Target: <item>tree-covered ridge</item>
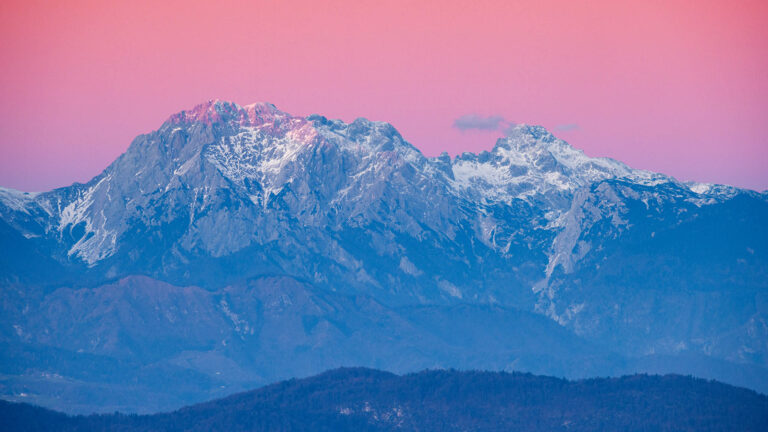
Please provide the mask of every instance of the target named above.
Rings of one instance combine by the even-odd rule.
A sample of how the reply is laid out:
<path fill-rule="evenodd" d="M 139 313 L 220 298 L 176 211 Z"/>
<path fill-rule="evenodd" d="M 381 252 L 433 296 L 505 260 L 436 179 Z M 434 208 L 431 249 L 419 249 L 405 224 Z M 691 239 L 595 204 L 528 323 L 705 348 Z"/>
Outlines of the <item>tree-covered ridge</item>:
<path fill-rule="evenodd" d="M 251 391 L 167 413 L 143 416 L 116 414 L 73 417 L 30 405 L 0 401 L 0 422 L 6 430 L 23 431 L 59 430 L 64 431 L 363 431 L 414 430 L 424 431 L 497 430 L 562 431 L 762 431 L 768 429 L 768 396 L 717 382 L 676 375 L 655 376 L 643 375 L 571 381 L 532 374 L 443 370 L 423 372 L 401 376 L 375 370 L 359 368 L 342 368 L 304 379 L 292 379 Z"/>

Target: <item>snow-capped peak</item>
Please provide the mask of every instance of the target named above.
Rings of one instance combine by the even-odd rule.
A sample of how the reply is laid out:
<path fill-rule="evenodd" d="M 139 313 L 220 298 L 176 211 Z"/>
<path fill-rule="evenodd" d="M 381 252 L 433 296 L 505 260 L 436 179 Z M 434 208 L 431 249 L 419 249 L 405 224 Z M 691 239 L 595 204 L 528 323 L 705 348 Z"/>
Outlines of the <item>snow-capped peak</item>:
<path fill-rule="evenodd" d="M 241 106 L 233 102 L 217 100 L 210 100 L 196 106 L 189 110 L 185 110 L 170 116 L 167 123 L 173 124 L 196 123 L 212 124 L 219 122 L 235 122 L 243 126 L 256 126 L 275 121 L 296 118 L 276 108 L 276 106 L 270 103 L 255 103 L 244 106 Z"/>
<path fill-rule="evenodd" d="M 608 158 L 593 158 L 574 148 L 564 141 L 557 138 L 543 127 L 520 124 L 511 128 L 506 136 L 499 139 L 491 152 L 465 153 L 457 157 L 453 164 L 454 184 L 457 189 L 471 196 L 479 196 L 485 199 L 508 201 L 514 199 L 543 199 L 551 202 L 551 198 L 561 198 L 586 185 L 609 178 L 627 178 L 647 184 L 671 180 L 667 176 L 640 170 L 635 170 L 618 161 Z"/>

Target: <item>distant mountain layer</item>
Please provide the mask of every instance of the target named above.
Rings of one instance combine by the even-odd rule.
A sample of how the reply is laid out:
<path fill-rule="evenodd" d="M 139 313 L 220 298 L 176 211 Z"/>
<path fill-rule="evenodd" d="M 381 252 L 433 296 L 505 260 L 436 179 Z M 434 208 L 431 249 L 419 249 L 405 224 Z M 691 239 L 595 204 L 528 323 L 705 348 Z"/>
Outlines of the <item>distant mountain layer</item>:
<path fill-rule="evenodd" d="M 636 375 L 619 378 L 573 381 L 533 375 L 483 372 L 431 371 L 401 376 L 374 370 L 356 368 L 335 370 L 310 378 L 287 381 L 214 401 L 188 407 L 170 413 L 143 416 L 115 414 L 72 417 L 29 405 L 0 402 L 0 422 L 9 430 L 20 431 L 168 431 L 384 431 L 407 430 L 432 431 L 504 431 L 508 430 L 543 431 L 697 431 L 764 431 L 768 426 L 768 398 L 751 391 L 714 382 L 673 375 L 663 376 Z"/>
<path fill-rule="evenodd" d="M 337 366 L 365 366 L 402 372 L 438 367 L 519 370 L 577 378 L 644 371 L 690 373 L 768 392 L 768 194 L 726 186 L 680 182 L 666 175 L 633 169 L 612 159 L 588 157 L 539 126 L 517 125 L 488 152 L 426 158 L 387 123 L 359 119 L 348 123 L 319 116 L 295 117 L 269 104 L 238 105 L 214 100 L 171 116 L 158 130 L 137 137 L 125 153 L 91 181 L 37 194 L 0 188 L 0 397 L 73 412 L 166 410 L 295 376 L 306 376 Z"/>

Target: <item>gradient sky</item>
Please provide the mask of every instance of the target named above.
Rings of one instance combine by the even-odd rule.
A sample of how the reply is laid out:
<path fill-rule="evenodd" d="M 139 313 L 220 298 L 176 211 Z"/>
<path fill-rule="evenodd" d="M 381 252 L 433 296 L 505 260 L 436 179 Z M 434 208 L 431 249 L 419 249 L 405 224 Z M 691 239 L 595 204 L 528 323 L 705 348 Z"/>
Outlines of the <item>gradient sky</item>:
<path fill-rule="evenodd" d="M 768 1 L 588 1 L 464 1 L 456 2 L 348 1 L 200 2 L 0 1 L 0 92 L 0 185 L 30 191 L 44 190 L 92 178 L 128 147 L 133 137 L 157 128 L 171 114 L 209 99 L 229 100 L 242 104 L 265 100 L 292 114 L 320 114 L 349 121 L 357 117 L 388 121 L 427 155 L 490 149 L 501 132 L 489 129 L 494 121 L 541 124 L 592 156 L 610 156 L 636 167 L 663 172 L 681 179 L 733 184 L 760 190 L 768 188 Z M 484 130 L 453 127 L 458 124 L 485 126 Z"/>

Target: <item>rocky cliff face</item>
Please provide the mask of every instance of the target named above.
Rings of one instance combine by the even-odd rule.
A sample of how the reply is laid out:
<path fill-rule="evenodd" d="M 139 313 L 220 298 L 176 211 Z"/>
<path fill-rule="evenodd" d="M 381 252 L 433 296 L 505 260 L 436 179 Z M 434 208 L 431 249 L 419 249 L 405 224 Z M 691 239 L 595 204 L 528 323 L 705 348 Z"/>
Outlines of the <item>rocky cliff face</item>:
<path fill-rule="evenodd" d="M 460 367 L 524 367 L 543 373 L 572 373 L 554 365 L 590 352 L 614 362 L 606 374 L 648 358 L 672 358 L 686 370 L 721 377 L 724 364 L 759 370 L 752 387 L 768 389 L 768 227 L 768 195 L 726 186 L 682 183 L 661 174 L 635 170 L 615 160 L 588 157 L 538 126 L 517 126 L 489 152 L 426 158 L 387 123 L 358 119 L 349 124 L 319 116 L 295 117 L 265 103 L 243 106 L 215 100 L 171 116 L 157 131 L 137 137 L 126 152 L 90 182 L 34 195 L 0 188 L 0 279 L 3 285 L 1 332 L 5 344 L 20 355 L 51 350 L 129 360 L 135 369 L 162 361 L 182 371 L 209 370 L 192 364 L 232 362 L 245 371 L 229 383 L 246 383 L 321 370 L 299 365 L 272 373 L 265 365 L 305 345 L 298 343 L 265 351 L 257 348 L 288 336 L 275 334 L 255 345 L 245 341 L 265 325 L 258 308 L 244 308 L 250 297 L 235 288 L 271 278 L 274 293 L 302 286 L 310 303 L 325 295 L 364 299 L 380 308 L 370 312 L 354 302 L 335 300 L 328 329 L 343 329 L 308 343 L 306 350 L 331 350 L 339 365 L 359 363 L 403 370 L 418 363 Z M 538 370 L 531 359 L 532 345 L 522 342 L 518 357 L 509 355 L 510 340 L 489 357 L 488 365 L 466 359 L 485 349 L 474 343 L 457 343 L 453 355 L 441 353 L 426 322 L 403 327 L 385 316 L 410 316 L 405 310 L 427 307 L 445 313 L 455 307 L 499 308 L 545 320 L 550 336 L 566 331 L 572 351 L 551 356 Z M 403 350 L 401 363 L 370 364 L 381 350 L 358 339 L 423 333 L 424 347 L 397 336 L 394 351 Z M 23 367 L 21 358 L 10 356 L 2 363 L 7 375 L 61 372 L 43 359 L 48 352 Z M 306 338 L 319 326 L 311 313 L 297 311 L 274 320 L 277 326 L 300 322 Z M 174 310 L 202 317 L 206 330 L 188 324 Z M 484 330 L 495 335 L 510 331 L 511 321 L 502 320 Z M 470 330 L 455 335 L 482 339 L 483 330 L 458 317 Z M 240 355 L 217 346 L 235 334 Z M 201 358 L 179 365 L 181 352 L 196 352 Z M 367 318 L 379 317 L 386 322 L 380 329 L 374 320 L 355 321 L 363 309 Z M 137 288 L 132 296 L 118 288 L 126 283 Z M 154 333 L 166 335 L 164 341 L 148 343 Z M 134 327 L 137 316 L 145 317 L 147 327 Z M 243 294 L 227 301 L 232 289 Z M 362 345 L 368 354 L 353 353 Z"/>

